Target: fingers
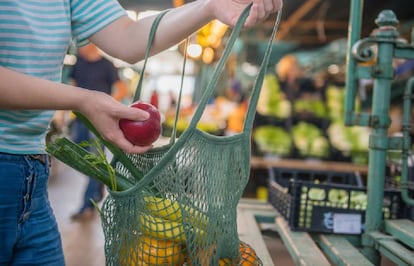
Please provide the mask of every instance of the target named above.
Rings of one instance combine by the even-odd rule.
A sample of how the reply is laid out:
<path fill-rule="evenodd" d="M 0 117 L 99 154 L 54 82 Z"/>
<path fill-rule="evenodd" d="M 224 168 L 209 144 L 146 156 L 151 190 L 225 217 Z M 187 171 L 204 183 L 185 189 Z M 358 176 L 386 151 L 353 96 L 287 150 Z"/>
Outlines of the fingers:
<path fill-rule="evenodd" d="M 139 153 L 143 153 L 147 151 L 152 148 L 152 145 L 146 146 L 137 146 L 128 141 L 119 126 L 119 118 L 111 118 L 103 129 L 100 130 L 98 127 L 101 126 L 100 124 L 96 125 L 97 128 L 100 132 L 103 138 L 107 141 L 115 145 L 126 153 L 135 154 Z"/>
<path fill-rule="evenodd" d="M 114 117 L 115 126 L 112 130 L 112 132 L 108 132 L 108 135 L 105 137 L 111 142 L 127 153 L 133 154 L 138 153 L 143 153 L 147 151 L 152 147 L 151 145 L 147 146 L 138 146 L 134 145 L 125 138 L 125 136 L 119 126 L 119 119 L 127 119 L 137 121 L 141 121 L 145 120 L 149 118 L 149 113 L 140 109 L 136 108 L 129 107 L 125 109 L 123 108 L 118 117 Z"/>
<path fill-rule="evenodd" d="M 265 20 L 270 14 L 275 12 L 279 10 L 282 6 L 282 1 L 280 0 L 254 0 L 250 12 L 249 16 L 246 21 L 245 24 L 246 27 L 250 27 L 261 21 Z"/>
<path fill-rule="evenodd" d="M 141 109 L 128 107 L 129 108 L 122 108 L 120 111 L 118 116 L 121 118 L 130 120 L 139 121 L 143 121 L 148 119 L 149 117 L 149 113 Z"/>
<path fill-rule="evenodd" d="M 127 140 L 119 126 L 120 119 L 126 119 L 138 121 L 142 121 L 149 118 L 149 113 L 140 109 L 126 106 L 112 99 L 112 97 L 105 97 L 105 95 L 99 94 L 95 94 L 97 100 L 90 103 L 83 113 L 89 120 L 104 139 L 109 142 L 115 145 L 127 153 L 143 153 L 149 150 L 153 146 L 147 146 L 143 147 L 134 145 Z"/>

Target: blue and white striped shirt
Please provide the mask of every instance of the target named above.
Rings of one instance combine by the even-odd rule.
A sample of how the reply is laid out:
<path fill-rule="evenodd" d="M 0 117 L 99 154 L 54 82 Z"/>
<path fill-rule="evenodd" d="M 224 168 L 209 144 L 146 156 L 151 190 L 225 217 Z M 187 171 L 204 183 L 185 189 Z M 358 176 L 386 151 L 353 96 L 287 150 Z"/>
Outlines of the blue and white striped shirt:
<path fill-rule="evenodd" d="M 61 82 L 63 60 L 70 43 L 74 41 L 80 43 L 87 42 L 87 38 L 126 13 L 116 0 L 4 0 L 0 0 L 0 65 L 25 74 L 50 80 L 56 82 Z M 20 154 L 45 153 L 45 137 L 54 111 L 30 110 L 20 110 L 16 111 L 0 110 L 0 152 Z"/>

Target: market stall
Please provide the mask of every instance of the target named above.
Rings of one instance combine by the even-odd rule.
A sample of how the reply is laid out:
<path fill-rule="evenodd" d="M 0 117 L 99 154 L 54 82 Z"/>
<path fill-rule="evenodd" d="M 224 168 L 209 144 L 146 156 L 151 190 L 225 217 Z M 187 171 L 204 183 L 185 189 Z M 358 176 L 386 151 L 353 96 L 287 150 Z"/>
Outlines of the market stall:
<path fill-rule="evenodd" d="M 151 80 L 153 89 L 142 94 L 145 101 L 151 101 L 154 92 L 169 94 L 161 104 L 163 145 L 143 159 L 125 156 L 114 149 L 116 157 L 112 164 L 121 177 L 118 189 L 127 191 L 139 184 L 143 172 L 161 171 L 158 162 L 164 158 L 173 159 L 156 182 L 143 182 L 146 196 L 129 203 L 135 208 L 126 209 L 124 204 L 106 206 L 107 224 L 120 223 L 126 228 L 133 221 L 145 233 L 169 238 L 180 241 L 179 247 L 191 245 L 189 258 L 200 262 L 214 253 L 214 261 L 223 259 L 213 251 L 217 246 L 206 243 L 227 230 L 232 231 L 237 217 L 237 233 L 240 240 L 250 242 L 264 265 L 272 265 L 262 238 L 260 226 L 251 231 L 245 230 L 264 221 L 274 226 L 297 265 L 328 265 L 332 261 L 337 265 L 380 265 L 380 256 L 385 256 L 399 265 L 412 265 L 414 225 L 412 221 L 413 187 L 409 176 L 407 163 L 411 148 L 409 128 L 412 81 L 408 82 L 401 95 L 392 95 L 404 99 L 404 110 L 391 119 L 404 121 L 390 131 L 389 100 L 393 76 L 392 57 L 414 59 L 413 45 L 398 38 L 396 19 L 390 11 L 380 13 L 377 20 L 379 32 L 362 40 L 360 15 L 364 14 L 362 0 L 353 0 L 349 13 L 350 29 L 347 42 L 329 40 L 334 52 L 328 48 L 314 47 L 329 42 L 318 34 L 320 43 L 313 42 L 310 50 L 299 50 L 297 44 L 289 44 L 286 49 L 272 54 L 266 62 L 269 71 L 265 74 L 252 58 L 260 58 L 262 43 L 250 49 L 254 39 L 267 30 L 244 31 L 232 44 L 236 47 L 228 54 L 230 63 L 220 66 L 220 59 L 229 37 L 227 30 L 218 23 L 211 23 L 197 33 L 193 44 L 199 48 L 199 54 L 190 56 L 193 71 L 186 80 L 182 79 L 181 59 L 188 55 L 185 46 L 179 45 L 174 53 L 174 61 L 180 61 L 171 73 L 158 73 L 153 76 L 145 76 L 141 64 L 128 66 L 141 73 L 140 79 Z M 254 76 L 263 77 L 256 113 L 252 122 L 251 139 L 237 146 L 249 108 L 248 93 L 252 92 Z M 204 184 L 218 189 L 224 180 L 213 182 L 203 176 L 214 177 L 214 172 L 226 172 L 225 176 L 248 177 L 237 191 L 235 185 L 223 184 L 233 191 L 215 191 L 198 198 Z M 248 201 L 230 196 L 246 196 L 246 183 L 265 177 L 266 192 L 265 201 Z M 164 222 L 145 216 L 137 222 L 131 218 L 124 221 L 110 214 L 115 209 L 139 218 L 139 209 L 151 209 L 148 205 L 161 206 L 173 212 L 169 214 L 164 210 L 151 210 Z M 302 24 L 295 28 L 295 12 L 290 9 L 289 16 L 282 21 L 279 40 L 291 41 L 288 32 L 301 32 L 307 27 Z M 286 55 L 294 54 L 304 70 L 278 69 Z M 217 90 L 206 99 L 201 88 L 208 87 L 217 64 L 225 74 L 213 78 Z M 300 83 L 295 93 L 286 87 L 288 76 L 296 71 L 303 71 Z M 243 164 L 221 160 L 221 156 L 234 156 L 247 153 L 249 157 Z M 107 230 L 110 238 L 132 243 L 135 232 L 130 239 L 124 233 Z M 317 54 L 333 60 L 328 66 L 323 62 L 313 69 L 308 68 L 316 62 L 309 60 Z M 370 93 L 361 98 L 360 80 L 372 80 Z M 215 232 L 201 247 L 199 240 L 204 239 L 196 227 Z M 167 93 L 184 85 L 187 90 L 185 98 Z M 307 1 L 307 5 L 299 5 L 302 12 L 316 6 L 321 1 Z M 207 155 L 207 144 L 204 139 L 217 141 L 214 151 Z M 188 131 L 197 132 L 199 139 L 180 140 L 180 136 L 189 137 Z M 118 252 L 116 258 L 125 256 L 115 241 L 111 243 Z M 214 28 L 221 30 L 216 38 L 208 38 Z M 177 229 L 164 229 L 168 219 L 168 226 L 178 223 Z M 138 170 L 131 166 L 129 160 L 144 167 Z M 128 258 L 134 260 L 134 251 L 125 251 Z M 335 27 L 347 30 L 339 20 Z M 172 152 L 176 137 L 180 146 Z M 220 253 L 228 252 L 220 241 Z M 374 57 L 372 46 L 380 47 Z M 204 158 L 191 167 L 198 156 Z M 199 249 L 207 252 L 199 259 Z M 207 220 L 214 220 L 214 228 L 208 224 Z M 165 183 L 173 175 L 175 182 Z M 178 262 L 183 265 L 184 259 L 179 255 Z M 230 208 L 238 215 L 228 215 Z M 177 209 L 181 210 L 179 218 L 175 217 Z M 101 165 L 97 169 L 103 172 L 105 167 Z"/>

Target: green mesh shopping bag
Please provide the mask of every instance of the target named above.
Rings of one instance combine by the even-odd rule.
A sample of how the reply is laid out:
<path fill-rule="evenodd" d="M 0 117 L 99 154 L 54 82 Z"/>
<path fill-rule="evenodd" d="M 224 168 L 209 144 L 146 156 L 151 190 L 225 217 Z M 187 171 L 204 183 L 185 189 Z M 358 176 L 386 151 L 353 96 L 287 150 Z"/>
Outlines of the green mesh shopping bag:
<path fill-rule="evenodd" d="M 258 265 L 262 265 L 254 250 L 246 243 L 241 242 L 238 237 L 237 226 L 237 206 L 249 178 L 250 168 L 250 138 L 257 102 L 268 60 L 276 28 L 273 33 L 250 99 L 243 132 L 232 136 L 217 136 L 201 131 L 197 127 L 208 100 L 213 94 L 218 79 L 235 41 L 248 14 L 249 9 L 246 9 L 233 30 L 223 55 L 215 70 L 210 82 L 207 86 L 188 127 L 175 142 L 161 147 L 155 148 L 144 154 L 126 155 L 143 176 L 137 180 L 127 167 L 120 161 L 114 160 L 113 165 L 117 171 L 135 183 L 130 189 L 120 192 L 110 191 L 102 207 L 102 222 L 105 238 L 105 250 L 107 265 L 185 265 Z"/>
<path fill-rule="evenodd" d="M 182 134 L 176 139 L 174 126 L 170 142 L 166 145 L 154 148 L 143 154 L 125 154 L 112 144 L 105 141 L 83 115 L 76 114 L 101 140 L 114 156 L 110 166 L 102 163 L 81 147 L 65 139 L 61 139 L 47 146 L 48 152 L 79 171 L 102 181 L 109 186 L 108 195 L 104 202 L 100 213 L 105 240 L 106 266 L 169 265 L 198 265 L 202 266 L 231 265 L 263 265 L 253 248 L 247 243 L 240 241 L 237 229 L 237 206 L 248 181 L 250 172 L 250 139 L 257 103 L 267 66 L 274 37 L 281 17 L 279 13 L 263 59 L 251 94 L 242 133 L 230 136 L 215 136 L 197 128 L 208 101 L 213 94 L 226 61 L 248 15 L 251 5 L 244 10 L 232 32 L 222 56 L 208 84 L 188 126 Z M 150 34 L 143 71 L 158 24 L 165 13 L 161 13 L 155 20 Z M 141 93 L 143 74 L 137 86 L 134 100 L 138 100 Z M 116 181 L 107 176 L 109 170 L 116 176 Z"/>

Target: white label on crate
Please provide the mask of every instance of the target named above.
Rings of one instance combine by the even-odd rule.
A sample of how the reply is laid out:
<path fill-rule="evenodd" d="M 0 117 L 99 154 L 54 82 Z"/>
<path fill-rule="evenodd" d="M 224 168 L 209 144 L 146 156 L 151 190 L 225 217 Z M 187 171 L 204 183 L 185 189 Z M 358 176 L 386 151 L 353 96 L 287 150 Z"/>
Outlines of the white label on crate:
<path fill-rule="evenodd" d="M 335 233 L 352 234 L 360 234 L 362 230 L 362 219 L 361 214 L 350 214 L 338 213 L 334 213 L 333 218 L 333 232 Z"/>

